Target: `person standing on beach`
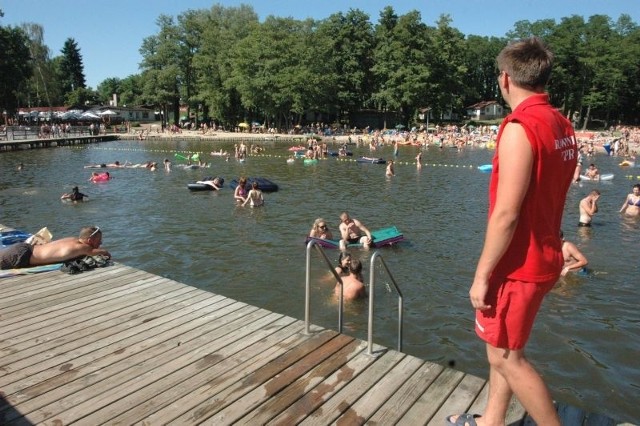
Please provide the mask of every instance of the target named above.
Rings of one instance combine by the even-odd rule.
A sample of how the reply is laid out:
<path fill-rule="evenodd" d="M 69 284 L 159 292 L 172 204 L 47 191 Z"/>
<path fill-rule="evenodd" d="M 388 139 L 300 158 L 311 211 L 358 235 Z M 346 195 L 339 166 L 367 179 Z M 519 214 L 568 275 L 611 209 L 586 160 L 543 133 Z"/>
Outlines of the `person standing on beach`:
<path fill-rule="evenodd" d="M 567 193 L 577 162 L 577 144 L 571 123 L 550 104 L 544 89 L 551 73 L 553 54 L 538 37 L 533 37 L 509 44 L 497 56 L 498 84 L 504 99 L 513 112 L 504 119 L 499 131 L 489 191 L 489 216 L 484 244 L 469 293 L 471 303 L 475 311 L 475 332 L 485 343 L 490 370 L 488 400 L 483 415 L 467 414 L 449 416 L 446 420 L 449 425 L 504 425 L 509 404 L 514 394 L 538 425 L 559 426 L 560 422 L 547 386 L 523 353 L 536 316 L 544 297 L 558 280 L 564 263 L 561 247 L 560 228 Z"/>

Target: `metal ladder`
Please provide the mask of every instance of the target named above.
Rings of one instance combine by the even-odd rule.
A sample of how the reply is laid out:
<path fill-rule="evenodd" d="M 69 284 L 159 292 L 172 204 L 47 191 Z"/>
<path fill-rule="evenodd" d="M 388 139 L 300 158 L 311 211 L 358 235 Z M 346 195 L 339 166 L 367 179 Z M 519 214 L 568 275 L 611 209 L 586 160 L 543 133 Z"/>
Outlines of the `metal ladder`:
<path fill-rule="evenodd" d="M 398 352 L 402 352 L 403 326 L 403 297 L 401 291 L 382 256 L 377 251 L 372 254 L 370 262 L 369 293 L 369 305 L 368 328 L 368 354 L 373 356 L 373 316 L 374 312 L 375 266 L 375 260 L 378 259 L 380 260 L 395 289 L 398 294 L 398 339 L 397 348 Z"/>
<path fill-rule="evenodd" d="M 372 254 L 370 262 L 369 297 L 368 332 L 368 355 L 374 356 L 373 349 L 373 329 L 374 323 L 373 318 L 374 312 L 375 266 L 375 262 L 378 258 L 382 264 L 398 294 L 398 342 L 397 349 L 400 353 L 402 348 L 403 326 L 403 296 L 395 280 L 382 256 L 377 251 Z M 306 272 L 305 295 L 305 321 L 304 334 L 310 334 L 310 279 L 311 249 L 315 247 L 340 285 L 341 289 L 339 300 L 338 325 L 338 332 L 342 334 L 343 324 L 344 303 L 343 294 L 343 283 L 341 278 L 336 272 L 331 262 L 326 255 L 322 246 L 312 239 L 307 245 L 306 254 Z"/>

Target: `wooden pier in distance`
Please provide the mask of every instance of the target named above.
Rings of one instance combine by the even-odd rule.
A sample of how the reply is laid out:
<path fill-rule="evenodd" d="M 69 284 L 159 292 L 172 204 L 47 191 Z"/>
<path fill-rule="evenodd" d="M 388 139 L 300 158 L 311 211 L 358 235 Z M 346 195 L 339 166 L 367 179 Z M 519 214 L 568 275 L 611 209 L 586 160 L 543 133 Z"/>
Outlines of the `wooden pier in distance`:
<path fill-rule="evenodd" d="M 13 151 L 23 149 L 33 149 L 57 147 L 96 143 L 119 140 L 119 136 L 116 134 L 108 134 L 106 135 L 81 135 L 51 138 L 12 140 L 4 140 L 0 141 L 0 151 Z"/>
<path fill-rule="evenodd" d="M 367 343 L 330 330 L 313 326 L 310 335 L 304 334 L 304 322 L 120 264 L 72 275 L 57 271 L 0 278 L 0 425 L 27 425 L 170 424 L 183 425 L 194 424 L 357 425 L 443 425 L 448 414 L 481 411 L 486 399 L 486 380 L 386 348 L 376 347 L 376 356 L 367 355 Z M 612 419 L 564 405 L 557 406 L 565 425 L 616 425 Z M 515 400 L 509 412 L 508 424 L 534 424 Z"/>

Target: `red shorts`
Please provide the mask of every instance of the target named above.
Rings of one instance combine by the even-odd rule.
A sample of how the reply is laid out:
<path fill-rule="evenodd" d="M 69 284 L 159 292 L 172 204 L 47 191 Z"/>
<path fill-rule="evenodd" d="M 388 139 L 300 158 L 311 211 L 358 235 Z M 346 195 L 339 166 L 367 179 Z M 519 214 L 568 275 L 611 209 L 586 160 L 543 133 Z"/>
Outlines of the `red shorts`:
<path fill-rule="evenodd" d="M 557 280 L 539 283 L 532 283 L 506 279 L 502 282 L 490 280 L 490 289 L 485 302 L 493 308 L 484 311 L 476 310 L 475 330 L 480 338 L 494 347 L 515 350 L 524 348 L 532 329 L 535 318 L 544 297 L 553 287 Z"/>

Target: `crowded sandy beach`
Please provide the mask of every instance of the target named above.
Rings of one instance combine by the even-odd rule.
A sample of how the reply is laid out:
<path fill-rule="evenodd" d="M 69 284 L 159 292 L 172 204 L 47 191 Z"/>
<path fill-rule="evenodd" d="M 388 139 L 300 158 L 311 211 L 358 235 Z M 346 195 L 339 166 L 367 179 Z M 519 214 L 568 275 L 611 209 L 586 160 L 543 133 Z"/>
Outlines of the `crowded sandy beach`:
<path fill-rule="evenodd" d="M 337 131 L 319 123 L 305 127 L 297 126 L 288 131 L 279 131 L 279 129 L 258 127 L 251 128 L 237 127 L 232 131 L 201 125 L 199 130 L 174 126 L 164 129 L 158 124 L 143 125 L 142 127 L 130 129 L 129 133 L 138 139 L 152 139 L 156 138 L 212 141 L 219 140 L 284 141 L 307 143 L 310 138 L 328 144 L 340 145 L 347 144 L 375 147 L 389 145 L 409 145 L 427 147 L 431 146 L 454 147 L 461 149 L 467 147 L 494 148 L 498 130 L 498 125 L 471 126 L 450 124 L 432 127 L 428 131 L 423 127 L 408 130 L 372 129 L 342 129 Z M 633 162 L 640 149 L 640 128 L 627 126 L 612 126 L 608 131 L 592 131 L 576 130 L 576 138 L 583 154 L 590 156 L 603 151 L 610 155 L 623 157 Z"/>

